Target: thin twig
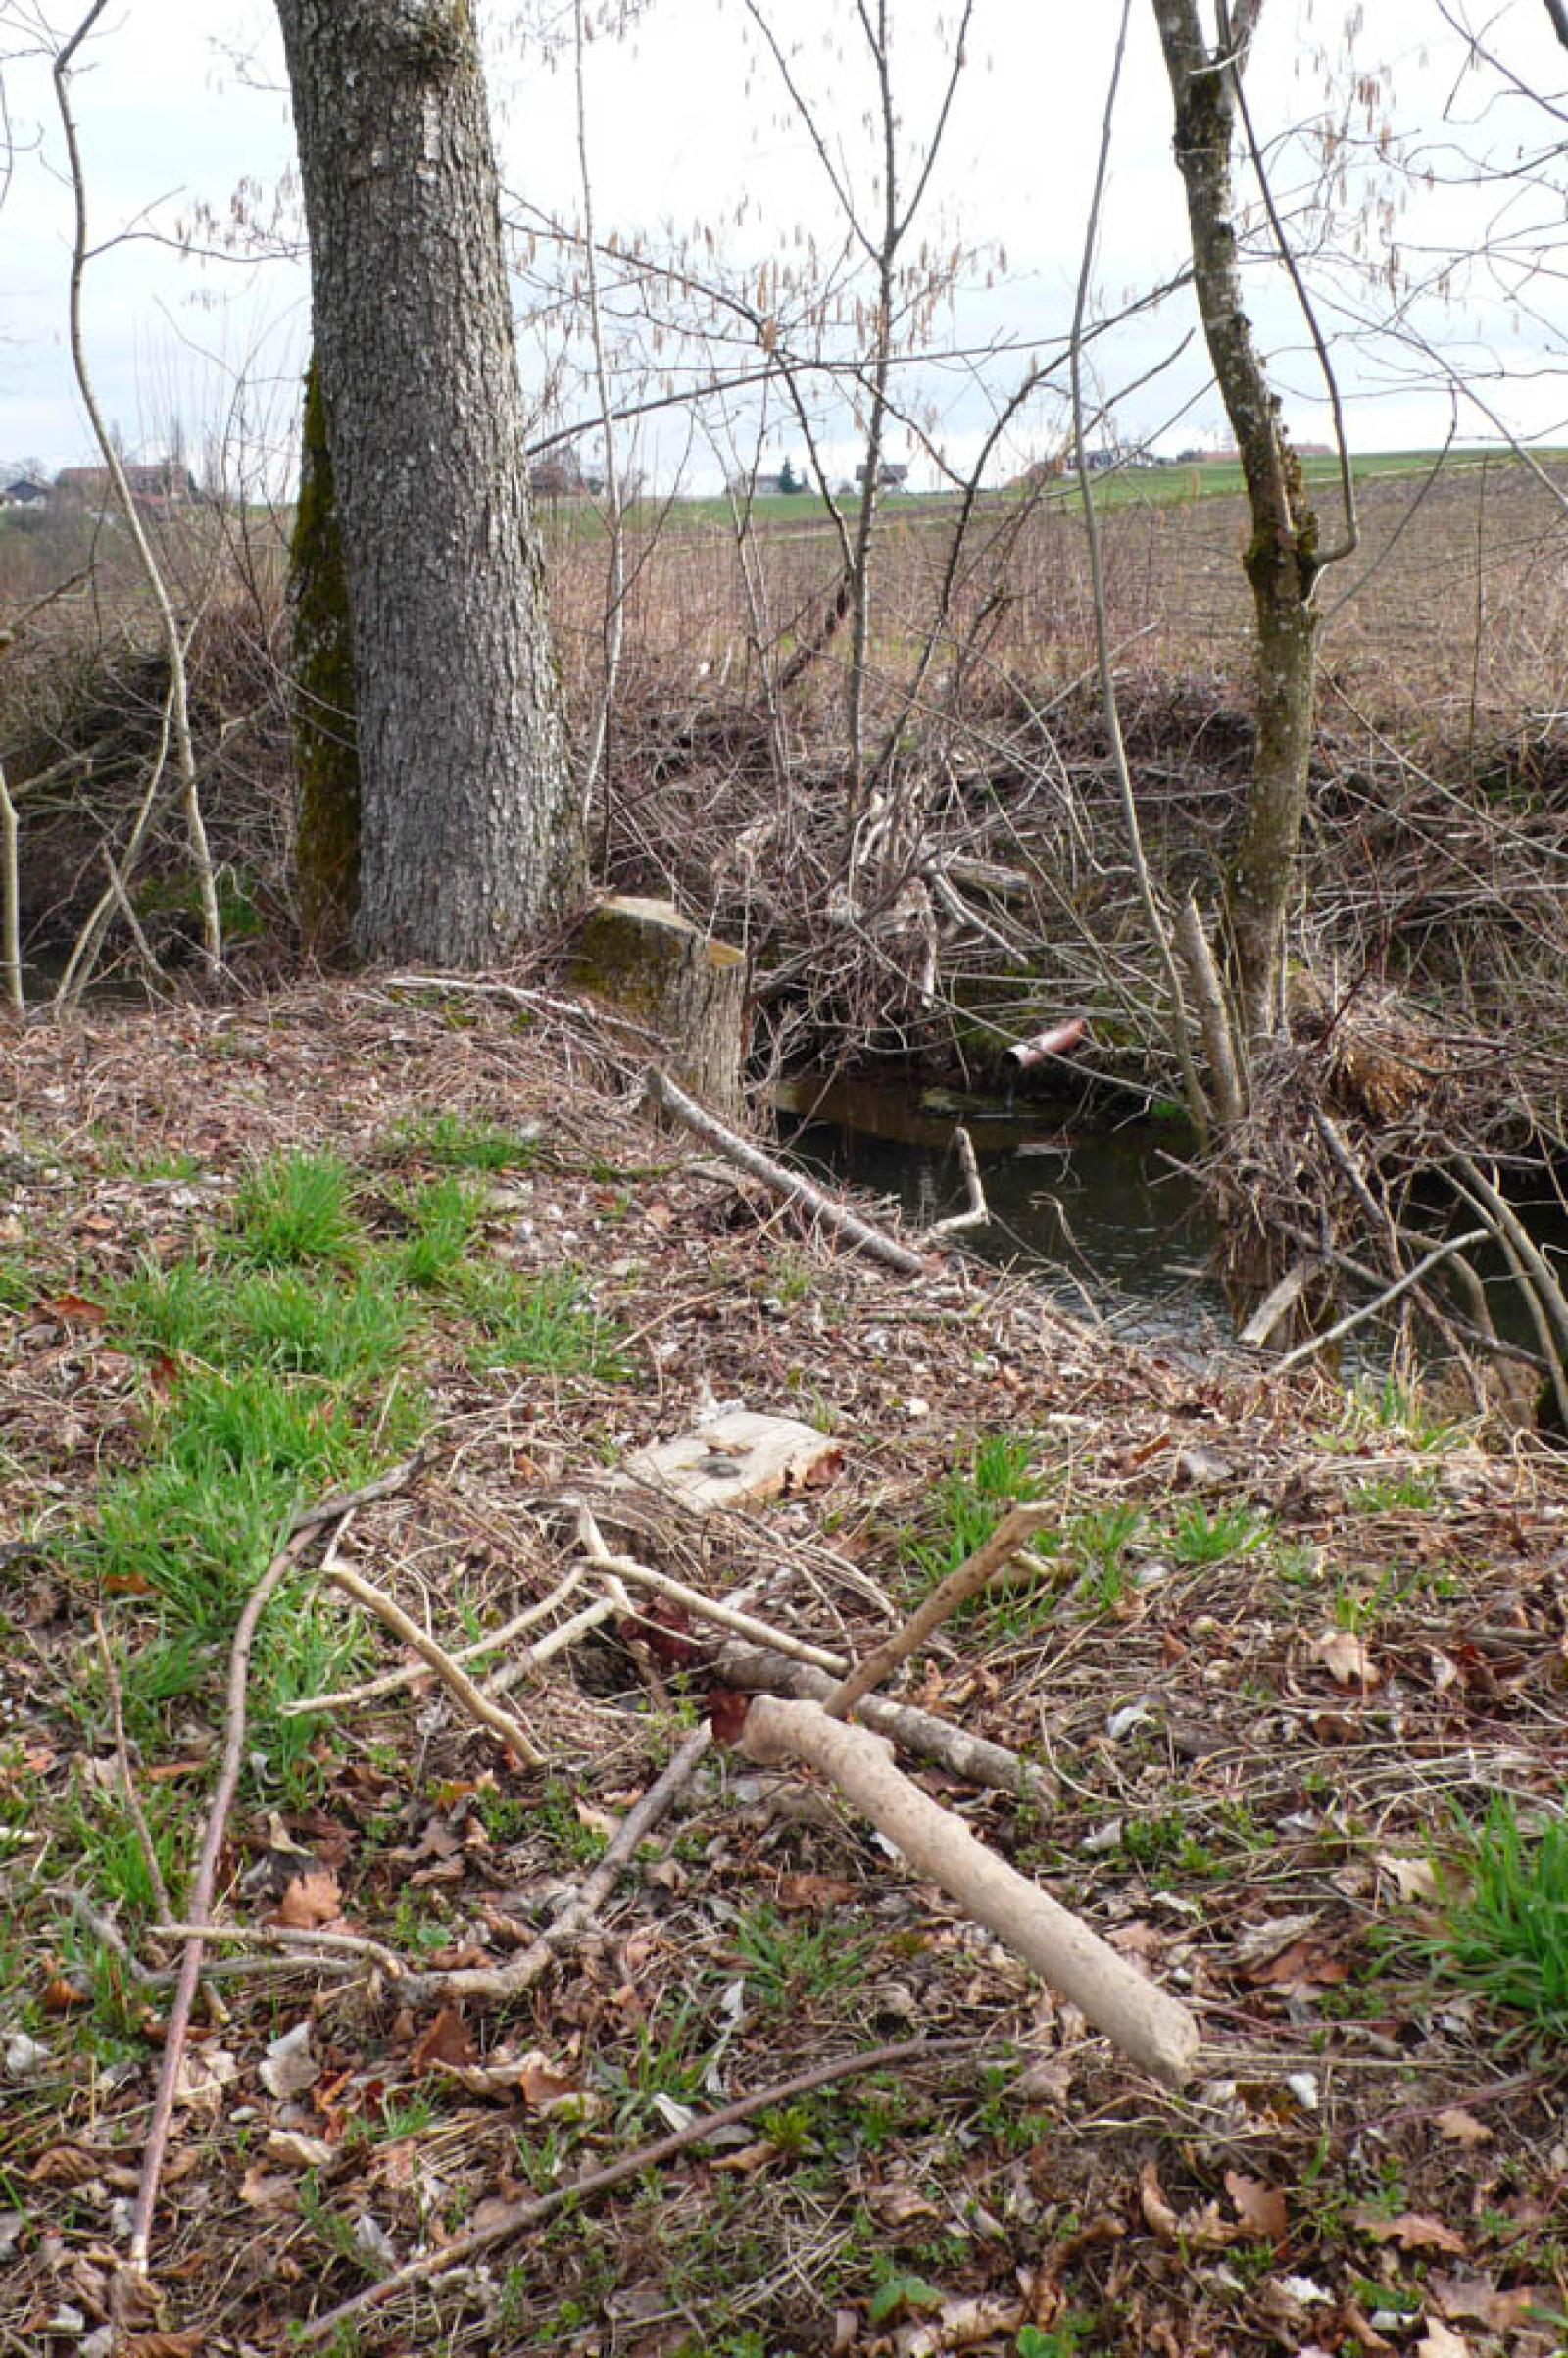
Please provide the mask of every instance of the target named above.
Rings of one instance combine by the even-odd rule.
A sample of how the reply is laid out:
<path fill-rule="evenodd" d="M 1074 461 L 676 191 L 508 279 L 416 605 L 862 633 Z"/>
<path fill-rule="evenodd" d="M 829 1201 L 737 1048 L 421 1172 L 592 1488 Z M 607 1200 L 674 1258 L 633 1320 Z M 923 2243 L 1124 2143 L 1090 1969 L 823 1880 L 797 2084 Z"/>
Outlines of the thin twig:
<path fill-rule="evenodd" d="M 263 1610 L 302 1556 L 316 1524 L 296 1529 L 254 1587 L 237 1625 L 231 1648 L 227 1686 L 226 1731 L 220 1767 L 189 1897 L 188 1916 L 198 1923 L 210 1918 L 218 1864 L 240 1771 L 246 1720 L 246 1679 L 253 1641 Z M 146 2141 L 128 2253 L 128 2268 L 139 2277 L 147 2274 L 152 2227 L 191 2012 L 202 1966 L 205 1942 L 197 1937 L 187 1943 L 166 2030 L 159 2082 Z"/>
<path fill-rule="evenodd" d="M 846 1670 L 843 1656 L 796 1639 L 750 1614 L 716 1600 L 673 1577 L 657 1571 L 630 1557 L 612 1554 L 606 1546 L 591 1511 L 584 1505 L 578 1505 L 579 1540 L 591 1561 L 604 1573 L 612 1573 L 667 1597 L 695 1614 L 740 1637 L 838 1676 Z"/>
<path fill-rule="evenodd" d="M 1170 994 L 1168 1036 L 1182 1075 L 1184 1098 L 1200 1142 L 1207 1143 L 1211 1111 L 1197 1069 L 1185 995 L 1169 929 L 1160 907 L 1147 854 L 1122 730 L 1110 647 L 1110 632 L 1099 521 L 1085 445 L 1086 420 L 1082 382 L 1082 340 L 1111 147 L 1112 126 L 1127 36 L 1131 0 L 1124 0 L 1104 109 L 1095 181 L 1090 205 L 1074 310 L 1069 371 L 1076 467 L 1090 565 L 1092 601 L 1101 699 L 1115 779 L 1139 897 Z"/>
<path fill-rule="evenodd" d="M 134 1981 L 144 1988 L 153 1988 L 161 1978 L 138 1960 L 118 1926 L 96 1906 L 84 1893 L 73 1887 L 57 1887 L 56 1895 L 64 1900 L 73 1913 L 94 1938 L 122 1963 Z"/>
<path fill-rule="evenodd" d="M 218 1863 L 240 1773 L 246 1723 L 248 1665 L 257 1628 L 268 1602 L 295 1567 L 316 1529 L 406 1485 L 422 1463 L 417 1456 L 359 1490 L 295 1513 L 287 1540 L 256 1584 L 241 1613 L 231 1645 L 226 1694 L 225 1732 L 220 1773 L 187 1900 L 187 1918 L 195 1924 L 211 1918 Z M 185 1947 L 165 2032 L 162 2064 L 146 2141 L 127 2258 L 128 2269 L 139 2277 L 147 2274 L 152 2227 L 172 2117 L 178 2076 L 204 1957 L 204 1940 L 195 1937 Z"/>
<path fill-rule="evenodd" d="M 545 1757 L 518 1721 L 503 1707 L 491 1700 L 444 1647 L 384 1592 L 346 1566 L 337 1565 L 325 1574 L 330 1582 L 377 1617 L 389 1629 L 421 1655 L 451 1695 L 474 1718 L 502 1739 L 521 1762 L 532 1767 L 542 1765 Z"/>
<path fill-rule="evenodd" d="M 100 1612 L 94 1607 L 93 1622 L 111 1708 L 114 1737 L 123 1798 L 135 1831 L 159 1915 L 167 1919 L 173 1911 L 150 1828 L 135 1786 L 123 1721 L 120 1681 Z"/>
<path fill-rule="evenodd" d="M 354 1708 L 408 1687 L 424 1674 L 419 1665 L 405 1665 L 386 1672 L 355 1688 L 285 1701 L 277 1706 L 279 1716 L 303 1716 Z M 560 1606 L 581 1584 L 584 1574 L 574 1569 L 548 1597 L 515 1615 L 498 1629 L 449 1654 L 453 1663 L 465 1666 L 484 1656 L 498 1652 Z M 520 1658 L 526 1668 L 543 1658 L 530 1646 Z"/>
<path fill-rule="evenodd" d="M 52 69 L 57 102 L 66 143 L 74 213 L 69 302 L 69 342 L 76 381 L 142 574 L 157 613 L 169 672 L 176 764 L 202 916 L 204 953 L 211 972 L 221 967 L 221 927 L 214 868 L 203 816 L 191 730 L 184 643 L 162 572 L 151 546 L 113 435 L 103 416 L 87 360 L 82 312 L 83 287 L 89 251 L 85 172 L 70 87 L 74 57 L 103 12 L 107 0 L 95 0 L 71 38 L 56 55 Z"/>
<path fill-rule="evenodd" d="M 658 1068 L 649 1068 L 644 1083 L 653 1101 L 738 1167 L 807 1212 L 823 1227 L 902 1274 L 915 1276 L 926 1274 L 927 1262 L 921 1254 L 868 1223 L 796 1172 L 792 1172 L 715 1119 Z"/>
<path fill-rule="evenodd" d="M 879 1644 L 843 1681 L 822 1707 L 831 1718 L 851 1718 L 859 1702 L 958 1608 L 981 1591 L 995 1575 L 1045 1524 L 1056 1518 L 1055 1508 L 1032 1502 L 1012 1507 L 993 1534 L 935 1588 L 904 1625 Z"/>
<path fill-rule="evenodd" d="M 1352 1311 L 1320 1334 L 1312 1336 L 1280 1358 L 1273 1369 L 1276 1374 L 1283 1373 L 1331 1345 L 1384 1310 L 1443 1262 L 1455 1253 L 1486 1239 L 1490 1231 L 1475 1228 L 1435 1248 L 1424 1259 L 1369 1302 Z"/>
<path fill-rule="evenodd" d="M 18 1019 L 25 1015 L 25 1002 L 22 968 L 20 924 L 19 825 L 16 804 L 9 789 L 3 765 L 0 765 L 0 969 L 6 997 Z"/>
<path fill-rule="evenodd" d="M 967 1192 L 967 1206 L 965 1210 L 933 1223 L 927 1233 L 932 1236 L 948 1236 L 974 1227 L 988 1225 L 992 1217 L 985 1194 L 971 1138 L 967 1129 L 960 1125 L 955 1129 L 955 1140 Z"/>
<path fill-rule="evenodd" d="M 706 1723 L 691 1734 L 667 1767 L 627 1813 L 595 1869 L 539 1938 L 509 1965 L 498 1968 L 459 1968 L 407 1982 L 404 1993 L 412 2000 L 428 1997 L 509 2000 L 529 1988 L 589 1929 L 623 1872 L 634 1861 L 641 1844 L 690 1780 L 711 1743 L 711 1730 Z"/>
<path fill-rule="evenodd" d="M 532 1676 L 549 1661 L 624 1608 L 620 1598 L 612 1595 L 602 1596 L 484 1680 L 484 1692 L 494 1698 Z"/>
<path fill-rule="evenodd" d="M 981 2042 L 973 2038 L 956 2037 L 942 2039 L 912 2039 L 821 2063 L 781 2083 L 742 2098 L 611 2163 L 541 2194 L 509 2204 L 485 2222 L 398 2269 L 385 2279 L 300 2329 L 296 2338 L 303 2347 L 319 2343 L 393 2298 L 467 2261 L 542 2222 L 564 2206 L 597 2196 L 663 2165 L 728 2128 L 827 2086 L 873 2071 L 894 2069 L 941 2056 L 971 2052 Z"/>
<path fill-rule="evenodd" d="M 162 1922 L 153 1928 L 156 1937 L 188 1940 L 267 1945 L 306 1951 L 315 1950 L 331 1959 L 358 1959 L 372 1963 L 400 1984 L 416 1977 L 405 1959 L 383 1944 L 365 1936 L 338 1933 L 323 1929 L 231 1923 Z"/>
<path fill-rule="evenodd" d="M 343 1492 L 305 1507 L 297 1512 L 290 1525 L 291 1534 L 305 1532 L 335 1521 L 404 1491 L 423 1469 L 426 1459 L 423 1450 L 416 1453 L 351 1492 Z"/>

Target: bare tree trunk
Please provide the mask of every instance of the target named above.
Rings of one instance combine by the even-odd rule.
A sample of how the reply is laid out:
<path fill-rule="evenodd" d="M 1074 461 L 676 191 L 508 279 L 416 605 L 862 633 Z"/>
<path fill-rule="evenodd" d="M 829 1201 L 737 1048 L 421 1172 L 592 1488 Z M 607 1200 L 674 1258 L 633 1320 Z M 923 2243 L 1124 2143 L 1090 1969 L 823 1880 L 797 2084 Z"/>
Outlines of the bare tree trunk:
<path fill-rule="evenodd" d="M 495 962 L 567 910 L 580 889 L 584 862 L 582 821 L 566 760 L 559 681 L 551 650 L 542 568 L 532 529 L 495 167 L 470 0 L 279 0 L 311 242 L 315 327 L 352 606 L 363 802 L 359 940 L 366 954 L 463 966 Z"/>
<path fill-rule="evenodd" d="M 308 950 L 323 959 L 344 953 L 353 937 L 358 900 L 361 808 L 351 611 L 318 363 L 313 355 L 306 380 L 298 501 L 289 551 L 290 698 L 296 779 L 295 870 L 302 936 Z"/>
<path fill-rule="evenodd" d="M 1320 565 L 1317 522 L 1244 310 L 1236 245 L 1231 162 L 1238 77 L 1243 74 L 1261 0 L 1219 10 L 1220 44 L 1210 51 L 1195 0 L 1152 0 L 1175 106 L 1177 161 L 1186 185 L 1197 295 L 1207 345 L 1244 471 L 1253 530 L 1244 563 L 1253 594 L 1257 633 L 1257 730 L 1253 777 L 1230 882 L 1229 913 L 1237 994 L 1245 1037 L 1255 1040 L 1277 1028 L 1281 1008 L 1286 916 L 1306 802 L 1314 706 L 1315 623 L 1312 590 Z"/>

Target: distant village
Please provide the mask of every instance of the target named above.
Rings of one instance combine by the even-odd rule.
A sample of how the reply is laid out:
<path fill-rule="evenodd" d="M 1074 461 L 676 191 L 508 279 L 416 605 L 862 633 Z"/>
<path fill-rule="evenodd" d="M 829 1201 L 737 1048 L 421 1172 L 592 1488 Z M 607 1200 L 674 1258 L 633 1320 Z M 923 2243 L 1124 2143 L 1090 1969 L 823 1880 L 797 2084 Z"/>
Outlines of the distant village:
<path fill-rule="evenodd" d="M 114 504 L 115 490 L 108 466 L 62 467 L 51 481 L 27 472 L 0 487 L 0 507 L 36 513 L 68 511 L 104 512 Z M 122 470 L 132 498 L 140 509 L 156 513 L 203 505 L 207 498 L 182 461 L 170 459 L 149 464 L 122 463 Z"/>
<path fill-rule="evenodd" d="M 42 471 L 25 470 L 0 486 L 0 510 L 59 515 L 111 513 L 116 504 L 112 474 L 107 465 L 63 467 L 49 480 Z M 182 460 L 171 458 L 151 463 L 122 463 L 125 482 L 137 509 L 150 516 L 167 515 L 215 504 L 216 495 L 203 491 Z M 1172 453 L 1153 451 L 1144 445 L 1105 440 L 1083 449 L 1083 466 L 1090 474 L 1152 467 L 1236 466 L 1239 458 L 1234 447 L 1191 447 Z M 607 488 L 604 471 L 585 466 L 576 451 L 567 444 L 533 461 L 528 473 L 534 497 L 551 501 L 603 498 Z M 776 469 L 760 467 L 734 473 L 725 485 L 729 495 L 741 501 L 809 492 L 815 487 L 810 475 L 786 457 Z M 1080 456 L 1071 444 L 1030 465 L 1014 479 L 1013 488 L 1024 488 L 1076 473 Z M 877 464 L 878 491 L 897 495 L 909 489 L 910 465 L 885 458 Z M 840 496 L 863 496 L 868 469 L 863 463 L 834 487 Z M 644 488 L 641 477 L 623 474 L 618 485 L 622 500 L 638 497 Z M 1301 458 L 1330 456 L 1328 445 L 1298 441 L 1294 448 Z"/>

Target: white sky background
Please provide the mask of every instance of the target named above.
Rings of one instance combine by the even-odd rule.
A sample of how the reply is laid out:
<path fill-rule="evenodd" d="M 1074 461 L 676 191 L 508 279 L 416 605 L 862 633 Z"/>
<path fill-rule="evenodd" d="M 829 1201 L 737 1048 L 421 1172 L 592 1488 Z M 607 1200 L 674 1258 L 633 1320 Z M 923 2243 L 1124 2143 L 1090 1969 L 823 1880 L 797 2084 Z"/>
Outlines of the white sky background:
<path fill-rule="evenodd" d="M 304 263 L 192 262 L 167 242 L 202 201 L 223 221 L 242 181 L 264 214 L 292 152 L 279 44 L 267 0 L 119 0 L 104 18 L 75 80 L 95 240 L 133 231 L 93 262 L 86 294 L 87 339 L 102 405 L 136 455 L 162 455 L 178 425 L 197 463 L 219 437 L 261 478 L 289 445 L 309 330 Z M 836 218 L 821 171 L 735 0 L 651 0 L 630 38 L 592 42 L 586 71 L 597 229 L 635 244 L 711 228 L 723 262 L 746 283 L 767 258 L 794 259 L 797 226 L 832 243 Z M 973 347 L 1059 337 L 1069 321 L 1116 21 L 1112 0 L 978 0 L 965 71 L 922 225 L 1006 248 L 1006 269 L 990 290 L 971 285 L 936 332 Z M 14 161 L 0 207 L 0 464 L 56 467 L 94 456 L 69 369 L 65 330 L 71 206 L 38 25 L 70 30 L 75 9 L 44 19 L 33 0 L 0 0 L 0 42 Z M 1568 264 L 1566 123 L 1505 94 L 1446 23 L 1437 0 L 1367 0 L 1358 63 L 1389 69 L 1388 112 L 1399 137 L 1422 141 L 1444 176 L 1464 149 L 1513 170 L 1520 153 L 1546 159 L 1523 195 L 1512 182 L 1417 192 L 1395 228 L 1412 268 L 1477 244 L 1494 222 L 1539 224 Z M 1551 274 L 1469 269 L 1447 304 L 1420 303 L 1409 316 L 1514 432 L 1568 440 L 1568 278 Z M 1097 274 L 1100 307 L 1110 310 L 1179 267 L 1185 252 L 1185 203 L 1170 152 L 1170 102 L 1148 0 L 1136 0 Z M 548 64 L 507 29 L 514 10 L 500 0 L 485 13 L 502 174 L 509 188 L 559 218 L 581 213 L 570 51 Z M 1331 272 L 1314 271 L 1358 449 L 1432 446 L 1448 433 L 1456 406 L 1440 368 L 1407 346 L 1351 338 Z M 801 74 L 846 165 L 868 189 L 871 167 L 860 118 L 869 93 L 848 0 L 778 0 L 774 18 L 801 48 Z M 1344 0 L 1270 0 L 1247 89 L 1261 139 L 1325 108 L 1317 45 L 1337 40 Z M 1223 439 L 1223 420 L 1200 346 L 1116 408 L 1121 433 L 1178 444 Z M 1253 311 L 1300 438 L 1327 440 L 1329 417 L 1289 287 L 1277 268 L 1258 270 Z M 1474 22 L 1534 91 L 1555 96 L 1568 86 L 1568 55 L 1554 43 L 1542 0 L 1510 0 Z M 945 449 L 959 463 L 976 450 L 994 399 L 1021 377 L 1022 353 L 990 364 L 988 396 L 967 371 L 921 376 Z M 896 61 L 909 131 L 931 115 L 938 86 L 937 18 L 957 16 L 952 0 L 895 0 Z M 1189 297 L 1175 296 L 1155 320 L 1120 329 L 1096 357 L 1095 383 L 1114 393 L 1156 365 L 1194 322 Z M 1036 402 L 999 459 L 1003 474 L 1060 438 L 1060 408 Z M 668 477 L 686 437 L 667 419 L 638 453 L 651 475 Z M 843 411 L 825 423 L 833 472 L 852 467 L 854 438 Z M 522 335 L 524 390 L 537 399 L 547 343 Z M 693 487 L 716 485 L 720 459 L 700 444 L 690 460 Z M 767 463 L 804 456 L 799 433 L 781 429 L 767 443 Z M 1486 436 L 1484 414 L 1459 403 L 1460 439 Z M 1298 161 L 1279 160 L 1280 201 L 1302 179 Z M 1350 290 L 1362 312 L 1390 308 L 1361 283 Z M 564 397 L 567 418 L 591 413 L 583 387 Z"/>

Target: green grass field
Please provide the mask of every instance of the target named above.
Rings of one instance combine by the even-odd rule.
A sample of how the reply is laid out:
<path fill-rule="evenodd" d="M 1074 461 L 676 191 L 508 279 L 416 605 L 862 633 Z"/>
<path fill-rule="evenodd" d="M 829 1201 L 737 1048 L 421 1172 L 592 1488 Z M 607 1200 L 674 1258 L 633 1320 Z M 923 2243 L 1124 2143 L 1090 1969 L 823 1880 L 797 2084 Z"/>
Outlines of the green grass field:
<path fill-rule="evenodd" d="M 1171 507 L 1242 493 L 1245 484 L 1239 462 L 1215 460 L 1200 464 L 1130 467 L 1093 478 L 1097 509 Z M 1421 476 L 1441 463 L 1446 471 L 1472 470 L 1486 462 L 1514 465 L 1510 453 L 1470 448 L 1368 453 L 1352 458 L 1355 481 Z M 637 531 L 732 528 L 733 513 L 727 497 L 707 496 L 641 500 L 628 507 L 628 520 Z M 750 502 L 750 520 L 759 530 L 812 529 L 823 521 L 820 497 L 808 490 L 794 495 L 760 494 Z M 565 538 L 594 537 L 604 528 L 601 511 L 587 500 L 543 500 L 538 508 L 550 530 Z M 956 492 L 901 492 L 884 498 L 883 513 L 890 519 L 923 524 L 952 514 L 958 502 Z M 1307 483 L 1334 489 L 1341 471 L 1337 458 L 1314 456 L 1302 461 Z M 1045 506 L 1078 505 L 1078 481 L 1070 474 L 1045 486 Z M 1013 487 L 983 495 L 983 506 L 991 511 L 1023 495 Z M 858 515 L 860 501 L 858 495 L 843 495 L 837 503 L 847 516 Z M 1553 448 L 1532 454 L 1546 464 L 1568 459 L 1568 451 Z"/>

